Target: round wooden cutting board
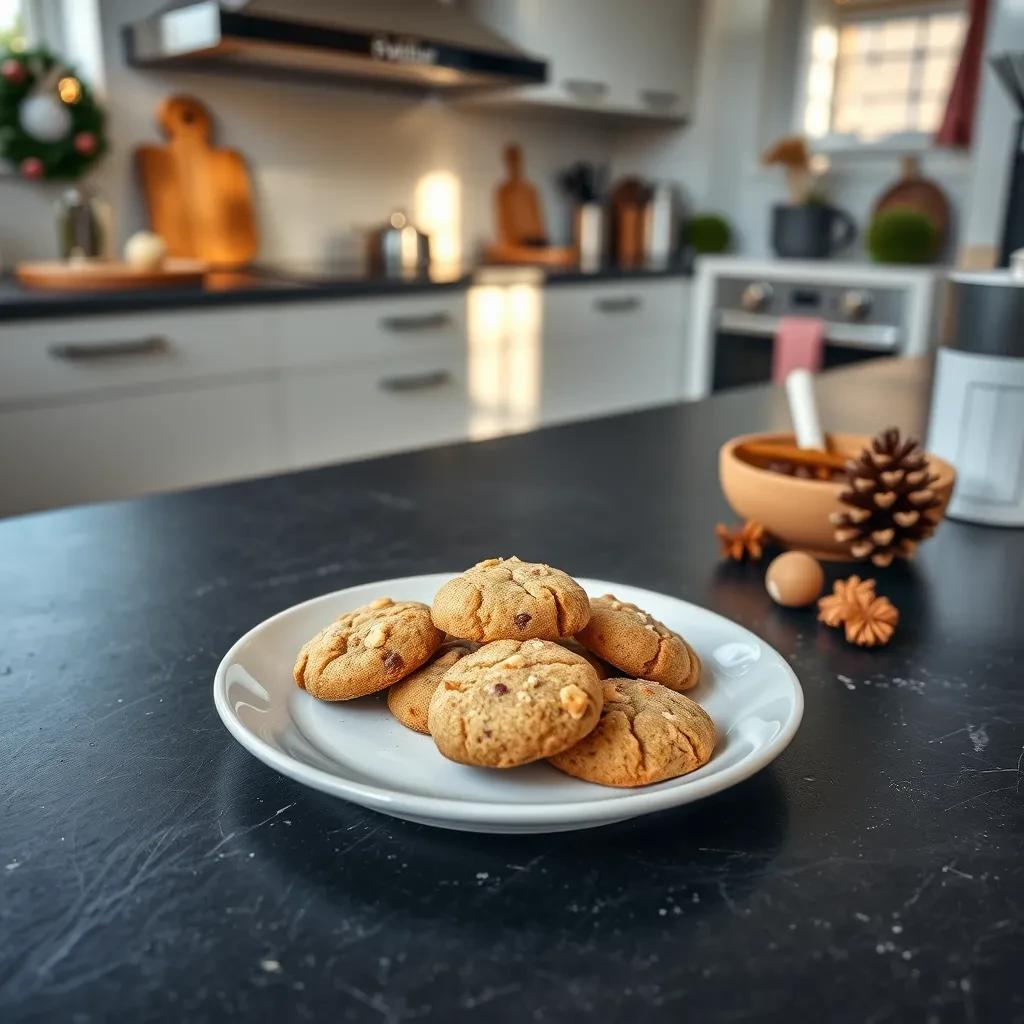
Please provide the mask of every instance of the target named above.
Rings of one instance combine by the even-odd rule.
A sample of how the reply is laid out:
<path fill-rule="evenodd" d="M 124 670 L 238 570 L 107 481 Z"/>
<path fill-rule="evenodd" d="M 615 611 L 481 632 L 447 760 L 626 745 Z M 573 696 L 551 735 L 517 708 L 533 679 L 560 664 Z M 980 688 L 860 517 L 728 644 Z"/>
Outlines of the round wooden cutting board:
<path fill-rule="evenodd" d="M 29 288 L 53 291 L 110 291 L 196 285 L 203 283 L 206 266 L 202 261 L 169 258 L 157 269 L 140 269 L 121 262 L 100 260 L 75 262 L 69 261 L 29 262 L 17 264 L 16 275 L 20 283 Z"/>

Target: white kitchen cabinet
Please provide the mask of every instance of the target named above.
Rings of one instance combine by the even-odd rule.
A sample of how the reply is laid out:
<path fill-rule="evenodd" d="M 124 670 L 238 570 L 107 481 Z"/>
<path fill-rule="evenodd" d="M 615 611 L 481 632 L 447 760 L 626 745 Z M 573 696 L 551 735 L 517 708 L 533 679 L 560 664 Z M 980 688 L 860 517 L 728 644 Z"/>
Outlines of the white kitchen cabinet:
<path fill-rule="evenodd" d="M 549 289 L 545 296 L 541 397 L 541 418 L 545 424 L 662 404 L 677 399 L 679 367 L 684 353 L 688 283 L 677 277 L 655 282 L 628 282 L 565 286 Z"/>
<path fill-rule="evenodd" d="M 481 102 L 516 102 L 669 120 L 685 120 L 691 112 L 697 23 L 700 5 L 698 0 L 645 0 L 639 5 L 617 0 L 470 0 L 470 9 L 484 23 L 526 51 L 548 61 L 548 81 L 541 85 L 519 87 L 479 98 Z"/>
<path fill-rule="evenodd" d="M 278 364 L 287 370 L 340 364 L 367 358 L 393 358 L 400 361 L 426 347 L 465 348 L 466 302 L 464 290 L 458 289 L 399 296 L 344 299 L 278 307 L 274 314 L 275 334 L 278 339 Z"/>
<path fill-rule="evenodd" d="M 688 281 L 673 277 L 585 282 L 544 287 L 534 284 L 485 285 L 459 290 L 257 307 L 16 322 L 0 326 L 0 515 L 204 484 L 529 429 L 539 425 L 637 408 L 674 400 L 684 351 Z"/>
<path fill-rule="evenodd" d="M 233 308 L 209 311 L 185 311 L 23 321 L 0 325 L 0 407 L 51 402 L 114 390 L 179 387 L 192 382 L 267 370 L 273 363 L 272 339 L 265 315 L 259 310 Z"/>
<path fill-rule="evenodd" d="M 88 400 L 0 411 L 0 516 L 60 505 L 124 497 L 269 473 L 281 467 L 280 440 L 270 412 L 273 392 L 267 380 L 234 382 L 192 390 L 94 396 Z"/>
<path fill-rule="evenodd" d="M 272 338 L 265 319 L 259 311 L 239 309 L 16 322 L 0 326 L 0 515 L 56 505 L 122 497 L 259 474 L 282 468 L 283 446 L 275 423 L 274 394 L 271 384 Z"/>
<path fill-rule="evenodd" d="M 286 456 L 290 466 L 312 466 L 461 440 L 469 437 L 471 417 L 464 346 L 423 349 L 403 357 L 349 362 L 330 367 L 306 368 L 286 373 L 280 381 Z"/>

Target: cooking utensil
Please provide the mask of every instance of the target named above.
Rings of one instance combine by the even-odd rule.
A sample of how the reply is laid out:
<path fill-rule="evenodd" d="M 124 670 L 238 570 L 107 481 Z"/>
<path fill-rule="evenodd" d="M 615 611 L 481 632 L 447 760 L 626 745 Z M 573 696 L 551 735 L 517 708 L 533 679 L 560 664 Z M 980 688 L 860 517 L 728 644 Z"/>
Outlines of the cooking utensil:
<path fill-rule="evenodd" d="M 505 148 L 504 155 L 508 177 L 499 187 L 496 194 L 498 244 L 514 246 L 542 246 L 548 244 L 548 237 L 536 188 L 523 177 L 523 160 L 521 147 L 516 144 L 510 144 Z"/>
<path fill-rule="evenodd" d="M 257 255 L 258 238 L 249 179 L 243 158 L 236 151 L 211 147 L 212 126 L 209 111 L 200 101 L 188 96 L 170 96 L 160 106 L 157 120 L 168 138 L 167 145 L 143 145 L 136 150 L 136 158 L 152 229 L 164 239 L 172 256 L 201 259 L 220 267 L 242 266 Z"/>
<path fill-rule="evenodd" d="M 370 232 L 367 238 L 367 259 L 370 271 L 387 276 L 404 276 L 420 274 L 428 270 L 430 263 L 430 238 L 409 222 L 404 212 L 396 210 L 391 215 L 387 223 Z"/>

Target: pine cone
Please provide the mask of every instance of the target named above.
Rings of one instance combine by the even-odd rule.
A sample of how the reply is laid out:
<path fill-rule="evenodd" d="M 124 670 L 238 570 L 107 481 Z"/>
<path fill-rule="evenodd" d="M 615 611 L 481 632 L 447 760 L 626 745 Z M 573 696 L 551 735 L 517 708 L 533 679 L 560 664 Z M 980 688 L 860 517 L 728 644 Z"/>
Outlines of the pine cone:
<path fill-rule="evenodd" d="M 898 429 L 890 428 L 875 437 L 869 447 L 847 463 L 849 489 L 841 493 L 839 499 L 846 508 L 829 517 L 835 528 L 835 540 L 848 545 L 850 553 L 857 559 L 868 559 L 877 566 L 889 566 L 895 557 L 910 558 L 921 541 L 932 535 L 939 518 L 935 510 L 941 503 L 931 486 L 938 477 L 930 473 L 927 459 L 916 440 L 902 438 Z"/>

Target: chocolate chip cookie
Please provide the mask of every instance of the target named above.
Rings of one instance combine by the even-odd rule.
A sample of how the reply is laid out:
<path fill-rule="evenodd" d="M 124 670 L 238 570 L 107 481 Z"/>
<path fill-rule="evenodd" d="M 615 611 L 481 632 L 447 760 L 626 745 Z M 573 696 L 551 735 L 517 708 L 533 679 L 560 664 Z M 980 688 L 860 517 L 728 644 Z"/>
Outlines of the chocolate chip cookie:
<path fill-rule="evenodd" d="M 409 729 L 425 734 L 429 734 L 427 723 L 429 705 L 434 693 L 442 678 L 451 666 L 474 649 L 475 645 L 461 641 L 445 645 L 423 666 L 388 689 L 387 696 L 387 705 L 394 717 Z"/>
<path fill-rule="evenodd" d="M 434 598 L 432 613 L 435 624 L 454 636 L 479 642 L 489 642 L 506 639 L 521 640 L 534 638 L 554 640 L 575 634 L 585 626 L 590 614 L 589 600 L 583 589 L 568 575 L 545 564 L 523 562 L 516 557 L 487 559 L 443 585 Z"/>
<path fill-rule="evenodd" d="M 690 689 L 700 680 L 701 664 L 696 652 L 677 634 L 634 604 L 618 600 L 612 594 L 590 600 L 590 618 L 585 628 L 576 634 L 576 639 L 587 649 L 629 676 L 658 682 L 674 690 L 681 691 Z"/>
<path fill-rule="evenodd" d="M 506 769 L 560 753 L 581 740 L 597 723 L 602 705 L 601 685 L 593 668 L 581 657 L 552 642 L 534 639 L 523 642 L 511 640 L 495 641 L 457 661 L 445 675 L 430 704 L 427 727 L 444 757 L 466 764 Z"/>
<path fill-rule="evenodd" d="M 383 596 L 339 618 L 301 648 L 294 669 L 294 677 L 298 685 L 317 698 L 330 701 L 348 700 L 384 689 L 413 672 L 427 661 L 439 647 L 445 634 L 431 622 L 430 609 L 420 602 L 397 602 Z"/>
<path fill-rule="evenodd" d="M 700 706 L 690 699 L 659 684 L 638 680 L 615 678 L 603 682 L 604 704 L 598 724 L 585 738 L 573 747 L 550 758 L 550 763 L 564 773 L 580 779 L 608 786 L 625 787 L 643 786 L 683 775 L 700 767 L 710 759 L 715 745 L 715 730 L 712 720 Z"/>

